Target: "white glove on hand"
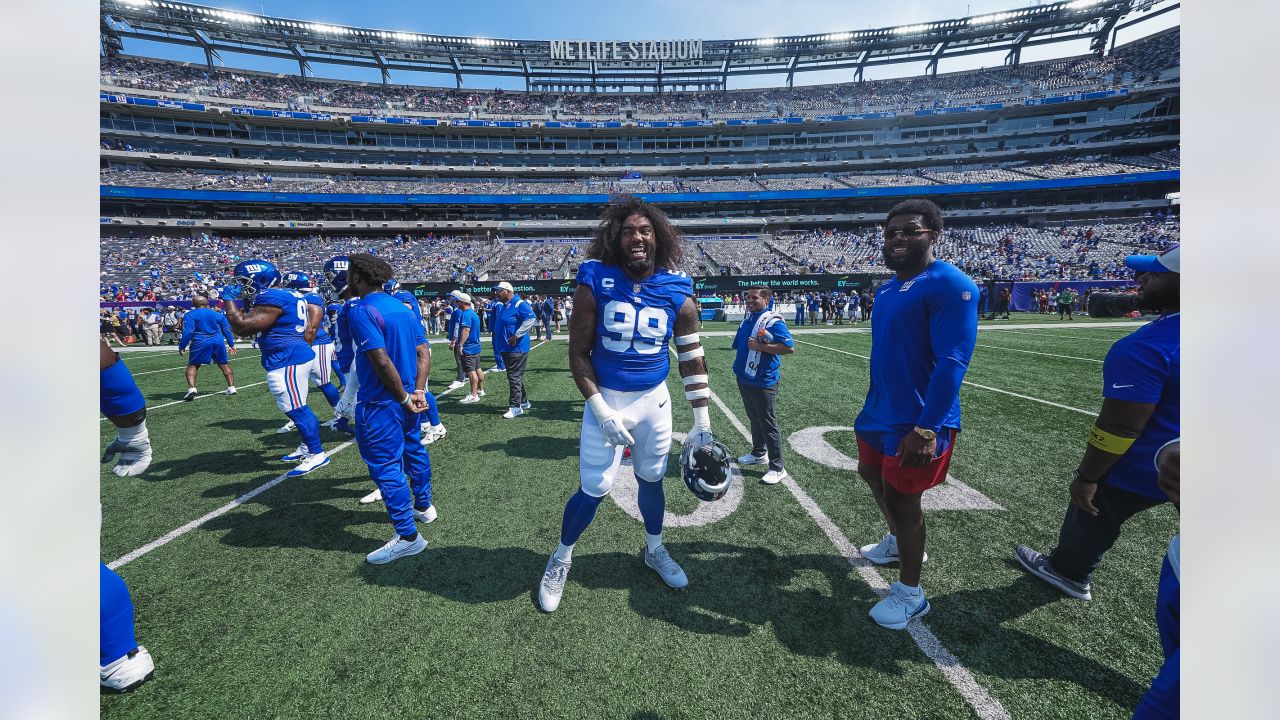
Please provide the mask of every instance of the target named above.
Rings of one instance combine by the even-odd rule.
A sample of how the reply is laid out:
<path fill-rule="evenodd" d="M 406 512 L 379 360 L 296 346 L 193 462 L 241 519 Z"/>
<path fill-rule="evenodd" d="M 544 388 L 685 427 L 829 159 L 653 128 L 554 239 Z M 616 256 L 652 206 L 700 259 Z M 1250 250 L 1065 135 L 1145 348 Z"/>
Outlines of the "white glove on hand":
<path fill-rule="evenodd" d="M 705 407 L 693 407 L 694 424 L 688 433 L 684 445 L 691 452 L 711 443 L 714 439 L 711 432 L 709 416 L 709 409 Z"/>
<path fill-rule="evenodd" d="M 138 476 L 148 468 L 152 459 L 152 451 L 149 439 L 136 440 L 131 442 L 118 438 L 110 443 L 105 449 L 102 461 L 109 462 L 119 453 L 119 458 L 112 470 L 117 476 L 124 477 Z"/>
<path fill-rule="evenodd" d="M 344 385 L 344 389 L 339 401 L 334 409 L 336 414 L 344 417 L 353 422 L 355 421 L 354 413 L 356 402 L 356 395 L 359 385 L 354 369 L 345 376 Z"/>
<path fill-rule="evenodd" d="M 606 437 L 606 444 L 612 446 L 630 446 L 634 444 L 634 439 L 625 426 L 623 420 L 604 400 L 601 394 L 597 393 L 588 398 L 587 402 Z"/>

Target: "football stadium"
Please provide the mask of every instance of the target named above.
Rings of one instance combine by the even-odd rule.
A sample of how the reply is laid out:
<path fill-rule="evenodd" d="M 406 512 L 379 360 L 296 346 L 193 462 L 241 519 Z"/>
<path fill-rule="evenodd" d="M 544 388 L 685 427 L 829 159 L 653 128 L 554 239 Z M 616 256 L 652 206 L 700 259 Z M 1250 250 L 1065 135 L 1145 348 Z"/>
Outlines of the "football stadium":
<path fill-rule="evenodd" d="M 626 27 L 530 38 L 473 35 L 316 16 L 153 0 L 100 0 L 100 204 L 102 717 L 781 718 L 1161 718 L 1178 716 L 1180 32 L 1176 0 L 1067 0 L 860 29 L 814 21 L 812 34 L 738 37 L 674 28 L 670 38 L 630 37 Z"/>

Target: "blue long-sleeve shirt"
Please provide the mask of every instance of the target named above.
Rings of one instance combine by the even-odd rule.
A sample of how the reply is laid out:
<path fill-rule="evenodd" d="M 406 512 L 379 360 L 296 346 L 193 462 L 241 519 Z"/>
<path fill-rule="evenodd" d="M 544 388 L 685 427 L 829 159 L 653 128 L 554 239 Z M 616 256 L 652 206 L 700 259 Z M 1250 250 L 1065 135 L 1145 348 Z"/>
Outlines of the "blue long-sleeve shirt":
<path fill-rule="evenodd" d="M 904 282 L 894 278 L 882 285 L 876 293 L 872 318 L 871 381 L 864 407 L 855 421 L 855 430 L 867 432 L 905 432 L 916 426 L 936 431 L 944 427 L 960 429 L 959 391 L 976 343 L 978 291 L 975 282 L 949 263 L 934 260 L 923 272 Z"/>
<path fill-rule="evenodd" d="M 200 345 L 213 341 L 220 336 L 228 346 L 234 346 L 235 339 L 225 315 L 209 308 L 196 308 L 186 314 L 179 344 L 179 350 L 186 350 L 191 344 Z"/>

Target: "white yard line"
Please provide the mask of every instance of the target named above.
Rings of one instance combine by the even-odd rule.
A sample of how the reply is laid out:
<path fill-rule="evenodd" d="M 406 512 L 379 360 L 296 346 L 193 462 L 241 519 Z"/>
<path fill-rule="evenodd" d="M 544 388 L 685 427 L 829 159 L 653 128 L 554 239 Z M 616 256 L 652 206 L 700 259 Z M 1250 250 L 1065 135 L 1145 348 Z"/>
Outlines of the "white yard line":
<path fill-rule="evenodd" d="M 147 405 L 147 411 L 149 412 L 157 409 L 185 403 L 185 400 L 178 400 L 158 405 Z M 197 395 L 192 401 L 204 398 L 215 396 L 225 396 L 225 390 L 219 392 Z M 238 391 L 266 384 L 266 380 L 242 386 L 236 386 Z M 106 416 L 100 420 L 107 421 Z"/>
<path fill-rule="evenodd" d="M 134 377 L 163 372 L 168 372 L 176 370 L 184 370 L 190 365 L 183 365 L 174 367 L 137 372 L 130 372 Z M 258 357 L 261 355 L 252 355 L 239 353 L 234 357 L 228 358 L 228 362 L 232 362 L 249 357 Z"/>
<path fill-rule="evenodd" d="M 948 681 L 974 710 L 980 718 L 994 720 L 1007 720 L 1010 716 L 1001 703 L 979 684 L 972 674 L 920 619 L 908 624 L 907 631 L 917 645 L 944 675 Z M 887 596 L 890 585 L 861 554 L 859 550 L 790 475 L 781 482 L 810 516 L 837 550 L 857 572 L 859 576 L 879 597 Z M 749 443 L 752 437 L 749 431 L 718 395 L 712 392 L 711 398 L 739 432 Z"/>
<path fill-rule="evenodd" d="M 1078 335 L 1069 335 L 1055 332 L 1047 337 L 1083 340 L 1095 342 L 1103 342 L 1112 343 L 1125 336 L 1121 335 L 1114 336 L 1090 337 Z M 1039 333 L 1014 329 L 1009 329 L 1003 328 L 988 328 L 986 329 L 996 330 L 1001 333 L 1005 333 L 1021 335 L 1038 335 Z M 1104 327 L 1099 329 L 1123 330 L 1128 331 L 1127 328 Z M 1071 326 L 1071 328 L 1079 327 L 1082 329 L 1087 329 L 1092 326 L 1086 325 L 1084 326 Z M 1044 329 L 1053 330 L 1059 329 L 1059 326 L 1052 326 Z"/>
<path fill-rule="evenodd" d="M 1076 360 L 1085 361 L 1101 364 L 1105 361 L 1097 359 L 1049 353 L 997 346 L 978 344 L 975 346 L 986 348 L 1037 355 Z"/>
<path fill-rule="evenodd" d="M 1038 398 L 964 380 L 963 384 L 998 393 L 1082 414 L 1092 417 L 1097 415 L 1097 411 L 1090 411 Z M 850 352 L 802 340 L 796 340 L 797 343 L 809 345 L 830 351 L 869 360 L 869 356 Z"/>
<path fill-rule="evenodd" d="M 114 570 L 167 544 L 202 525 L 240 506 L 262 493 L 278 485 L 288 478 L 286 472 L 238 497 L 229 503 L 212 511 L 205 515 L 182 526 L 151 542 L 128 553 L 109 564 L 108 567 Z M 331 457 L 354 444 L 354 441 L 346 441 L 327 453 Z M 434 395 L 438 399 L 448 394 L 452 390 L 446 390 Z M 530 348 L 530 352 L 548 342 L 543 341 Z"/>

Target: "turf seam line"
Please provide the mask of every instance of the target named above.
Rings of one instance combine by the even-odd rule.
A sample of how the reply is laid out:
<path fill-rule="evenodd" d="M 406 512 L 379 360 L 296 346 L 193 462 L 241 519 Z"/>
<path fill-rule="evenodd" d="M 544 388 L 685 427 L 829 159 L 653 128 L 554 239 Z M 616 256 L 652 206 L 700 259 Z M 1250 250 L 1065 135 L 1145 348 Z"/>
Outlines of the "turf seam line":
<path fill-rule="evenodd" d="M 1037 355 L 1059 358 L 1077 360 L 1091 362 L 1100 364 L 1104 363 L 1104 360 L 1089 358 L 1034 351 L 998 346 L 994 346 L 982 344 L 977 344 L 976 347 L 995 349 Z"/>
<path fill-rule="evenodd" d="M 226 513 L 247 502 L 258 495 L 278 485 L 288 478 L 288 470 L 272 480 L 236 498 L 229 503 L 168 533 L 160 538 L 132 551 L 108 564 L 109 569 L 114 570 L 167 544 L 196 528 Z M 327 454 L 330 458 L 355 443 L 353 439 L 339 445 Z M 438 399 L 453 391 L 446 390 L 434 396 Z M 548 342 L 543 341 L 530 348 L 530 352 Z"/>
<path fill-rule="evenodd" d="M 920 619 L 909 624 L 906 629 L 919 648 L 939 669 L 947 680 L 983 720 L 1009 720 L 1010 716 L 1001 703 L 979 684 L 972 674 Z M 888 594 L 889 585 L 812 498 L 795 481 L 792 476 L 783 478 L 782 483 L 867 585 L 881 598 Z M 712 391 L 711 398 L 744 438 L 749 442 L 752 436 L 739 419 L 716 393 Z"/>
<path fill-rule="evenodd" d="M 1026 395 L 965 380 L 962 384 L 974 387 L 1062 409 L 1086 415 L 1092 417 L 1096 417 L 1096 412 L 1082 409 Z M 813 346 L 819 348 L 864 359 L 869 361 L 871 357 L 821 345 L 812 342 L 796 339 L 795 342 Z"/>

